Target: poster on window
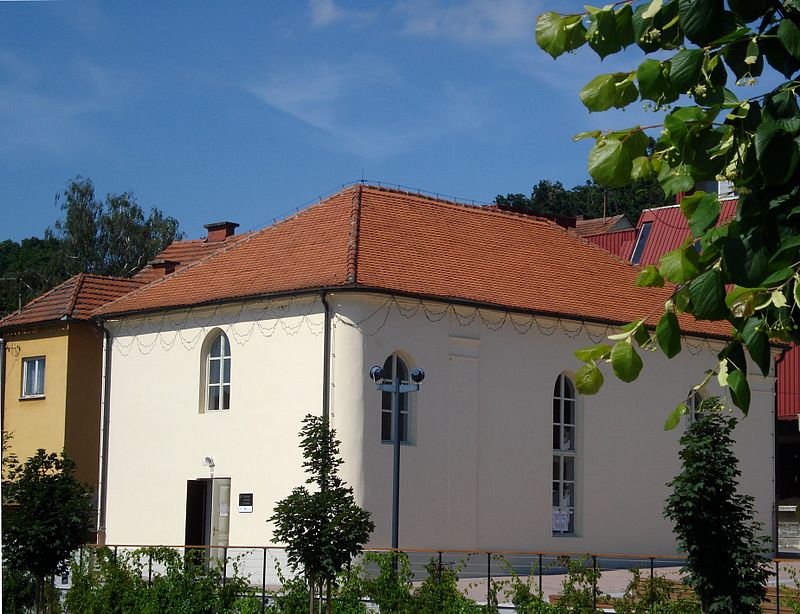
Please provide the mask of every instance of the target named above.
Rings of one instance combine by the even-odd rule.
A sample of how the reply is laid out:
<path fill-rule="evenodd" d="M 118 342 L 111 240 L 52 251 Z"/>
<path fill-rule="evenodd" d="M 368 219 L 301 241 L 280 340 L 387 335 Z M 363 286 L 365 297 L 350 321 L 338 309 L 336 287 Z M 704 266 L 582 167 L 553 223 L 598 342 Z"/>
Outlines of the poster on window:
<path fill-rule="evenodd" d="M 570 511 L 553 510 L 552 515 L 552 532 L 565 532 L 569 531 Z"/>

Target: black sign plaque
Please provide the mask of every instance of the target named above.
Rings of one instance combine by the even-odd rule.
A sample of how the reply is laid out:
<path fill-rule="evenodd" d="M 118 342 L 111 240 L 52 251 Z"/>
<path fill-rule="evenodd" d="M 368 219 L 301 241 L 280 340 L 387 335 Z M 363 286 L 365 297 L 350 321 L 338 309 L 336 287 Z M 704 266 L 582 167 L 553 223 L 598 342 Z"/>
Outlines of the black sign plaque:
<path fill-rule="evenodd" d="M 239 493 L 238 511 L 241 513 L 253 513 L 253 493 Z"/>

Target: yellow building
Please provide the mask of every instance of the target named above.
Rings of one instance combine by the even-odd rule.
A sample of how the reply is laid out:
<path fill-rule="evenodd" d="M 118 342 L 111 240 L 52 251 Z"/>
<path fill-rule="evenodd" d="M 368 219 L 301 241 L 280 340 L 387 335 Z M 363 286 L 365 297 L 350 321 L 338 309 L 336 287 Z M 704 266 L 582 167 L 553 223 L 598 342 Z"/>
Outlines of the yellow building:
<path fill-rule="evenodd" d="M 1 394 L 3 430 L 11 435 L 10 449 L 22 462 L 42 447 L 49 452 L 67 452 L 77 463 L 76 478 L 97 488 L 99 475 L 103 357 L 103 330 L 88 319 L 94 309 L 143 285 L 142 281 L 78 274 L 0 321 L 0 336 L 3 344 Z"/>

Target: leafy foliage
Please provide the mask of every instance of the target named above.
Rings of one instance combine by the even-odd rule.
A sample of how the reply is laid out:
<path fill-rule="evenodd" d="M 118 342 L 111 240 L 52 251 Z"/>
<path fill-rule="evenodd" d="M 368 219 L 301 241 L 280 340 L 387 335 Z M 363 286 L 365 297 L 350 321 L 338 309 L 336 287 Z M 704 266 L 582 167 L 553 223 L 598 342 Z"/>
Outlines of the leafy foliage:
<path fill-rule="evenodd" d="M 519 213 L 535 213 L 574 217 L 582 215 L 587 218 L 595 218 L 602 217 L 604 213 L 604 198 L 606 202 L 606 215 L 623 214 L 635 225 L 643 209 L 667 205 L 665 196 L 655 179 L 636 181 L 630 185 L 614 189 L 607 189 L 593 180 L 567 189 L 558 181 L 541 180 L 532 188 L 531 195 L 517 194 L 498 195 L 494 202 L 502 209 Z"/>
<path fill-rule="evenodd" d="M 536 30 L 537 44 L 554 58 L 587 44 L 602 58 L 636 44 L 647 58 L 631 71 L 596 76 L 580 92 L 581 100 L 590 112 L 623 107 L 640 100 L 664 116 L 661 122 L 622 130 L 588 132 L 574 137 L 596 139 L 589 157 L 589 172 L 600 185 L 621 186 L 645 179 L 657 179 L 667 196 L 691 190 L 699 181 L 729 180 L 739 196 L 736 218 L 718 227 L 719 203 L 716 195 L 698 191 L 681 207 L 701 251 L 691 241 L 663 257 L 658 266 L 639 278 L 640 285 L 658 286 L 666 280 L 676 285 L 672 299 L 665 306 L 665 313 L 688 313 L 699 319 L 730 322 L 733 339 L 719 355 L 718 377 L 730 387 L 734 403 L 746 413 L 750 399 L 745 360 L 737 360 L 746 348 L 764 375 L 769 371 L 768 338 L 797 343 L 800 339 L 800 111 L 797 101 L 797 73 L 800 66 L 800 4 L 795 0 L 754 1 L 750 0 L 634 0 L 596 8 L 587 6 L 585 13 L 564 15 L 550 11 L 539 17 Z M 681 341 L 677 319 L 671 318 L 659 324 L 658 344 L 670 358 L 677 354 Z M 766 72 L 785 80 L 775 88 L 740 100 L 729 85 L 756 85 Z M 597 376 L 577 388 L 590 394 L 597 391 Z M 596 358 L 586 364 L 597 368 Z"/>
<path fill-rule="evenodd" d="M 23 463 L 12 461 L 7 468 L 7 476 L 4 476 L 2 493 L 3 507 L 3 520 L 2 527 L 4 564 L 11 569 L 28 573 L 40 578 L 65 571 L 70 553 L 84 543 L 92 527 L 92 495 L 89 487 L 74 478 L 76 464 L 68 455 L 51 453 L 39 448 L 36 454 Z"/>
<path fill-rule="evenodd" d="M 189 551 L 184 556 L 172 549 L 161 547 L 150 547 L 128 552 L 115 553 L 107 547 L 85 552 L 83 561 L 77 561 L 72 565 L 73 585 L 66 595 L 65 604 L 67 611 L 76 614 L 115 613 L 136 614 L 158 614 L 165 612 L 189 614 L 211 612 L 257 613 L 261 611 L 261 603 L 246 580 L 237 574 L 234 560 L 234 575 L 228 575 L 223 582 L 221 565 L 207 565 L 201 553 Z M 160 570 L 148 582 L 148 564 Z"/>
<path fill-rule="evenodd" d="M 20 302 L 24 304 L 63 281 L 67 276 L 63 270 L 61 254 L 61 242 L 54 237 L 44 239 L 32 237 L 24 239 L 18 243 L 11 240 L 0 241 L 0 315 L 16 310 Z"/>
<path fill-rule="evenodd" d="M 96 198 L 93 184 L 90 179 L 77 177 L 69 183 L 62 196 L 61 207 L 65 218 L 56 222 L 54 231 L 48 231 L 48 236 L 57 236 L 62 242 L 66 270 L 68 274 L 87 272 L 115 276 L 130 276 L 177 238 L 181 238 L 176 220 L 153 208 L 147 218 L 131 192 L 108 194 L 103 203 Z"/>
<path fill-rule="evenodd" d="M 737 420 L 722 413 L 723 408 L 718 398 L 712 398 L 702 402 L 698 416 L 681 439 L 682 472 L 669 484 L 672 490 L 665 507 L 665 516 L 674 522 L 680 548 L 688 557 L 684 571 L 688 573 L 687 583 L 697 592 L 704 612 L 758 613 L 766 591 L 765 585 L 770 573 L 767 567 L 765 540 L 756 537 L 762 526 L 754 521 L 753 498 L 736 492 L 741 472 L 732 450 L 733 442 L 731 435 Z"/>
<path fill-rule="evenodd" d="M 337 473 L 342 461 L 339 455 L 339 442 L 325 417 L 306 415 L 300 434 L 304 460 L 303 466 L 308 476 L 306 484 L 317 486 L 313 492 L 302 486 L 295 488 L 288 497 L 278 502 L 269 521 L 275 523 L 273 542 L 286 544 L 288 562 L 293 569 L 303 568 L 312 589 L 318 584 L 330 584 L 363 548 L 374 528 L 369 512 L 356 505 L 352 488 L 347 486 Z"/>

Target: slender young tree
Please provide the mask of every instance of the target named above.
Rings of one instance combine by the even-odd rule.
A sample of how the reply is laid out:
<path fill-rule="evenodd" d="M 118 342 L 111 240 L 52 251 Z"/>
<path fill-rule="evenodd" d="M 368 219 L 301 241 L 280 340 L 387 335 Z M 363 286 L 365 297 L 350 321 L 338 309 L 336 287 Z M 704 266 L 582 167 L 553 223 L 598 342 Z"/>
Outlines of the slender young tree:
<path fill-rule="evenodd" d="M 305 483 L 316 488 L 312 491 L 302 485 L 294 489 L 290 495 L 276 504 L 273 515 L 268 521 L 274 523 L 273 542 L 285 544 L 289 564 L 293 570 L 303 569 L 308 583 L 310 599 L 309 612 L 314 614 L 315 588 L 324 586 L 327 590 L 327 612 L 331 613 L 331 588 L 337 576 L 363 548 L 374 528 L 369 512 L 356 505 L 352 490 L 337 473 L 343 461 L 339 455 L 339 442 L 325 417 L 306 415 L 300 435 L 304 460 L 303 467 L 308 476 Z"/>
<path fill-rule="evenodd" d="M 737 420 L 724 413 L 724 407 L 718 398 L 703 400 L 697 417 L 680 440 L 681 473 L 667 485 L 673 489 L 667 500 L 664 512 L 666 517 L 674 522 L 680 550 L 686 553 L 687 561 L 684 569 L 688 574 L 688 583 L 698 594 L 704 613 L 737 614 L 758 614 L 766 592 L 766 581 L 770 575 L 765 540 L 757 536 L 764 527 L 754 520 L 753 497 L 738 493 L 738 480 L 741 474 L 737 459 L 732 450 L 733 440 L 731 435 Z"/>

